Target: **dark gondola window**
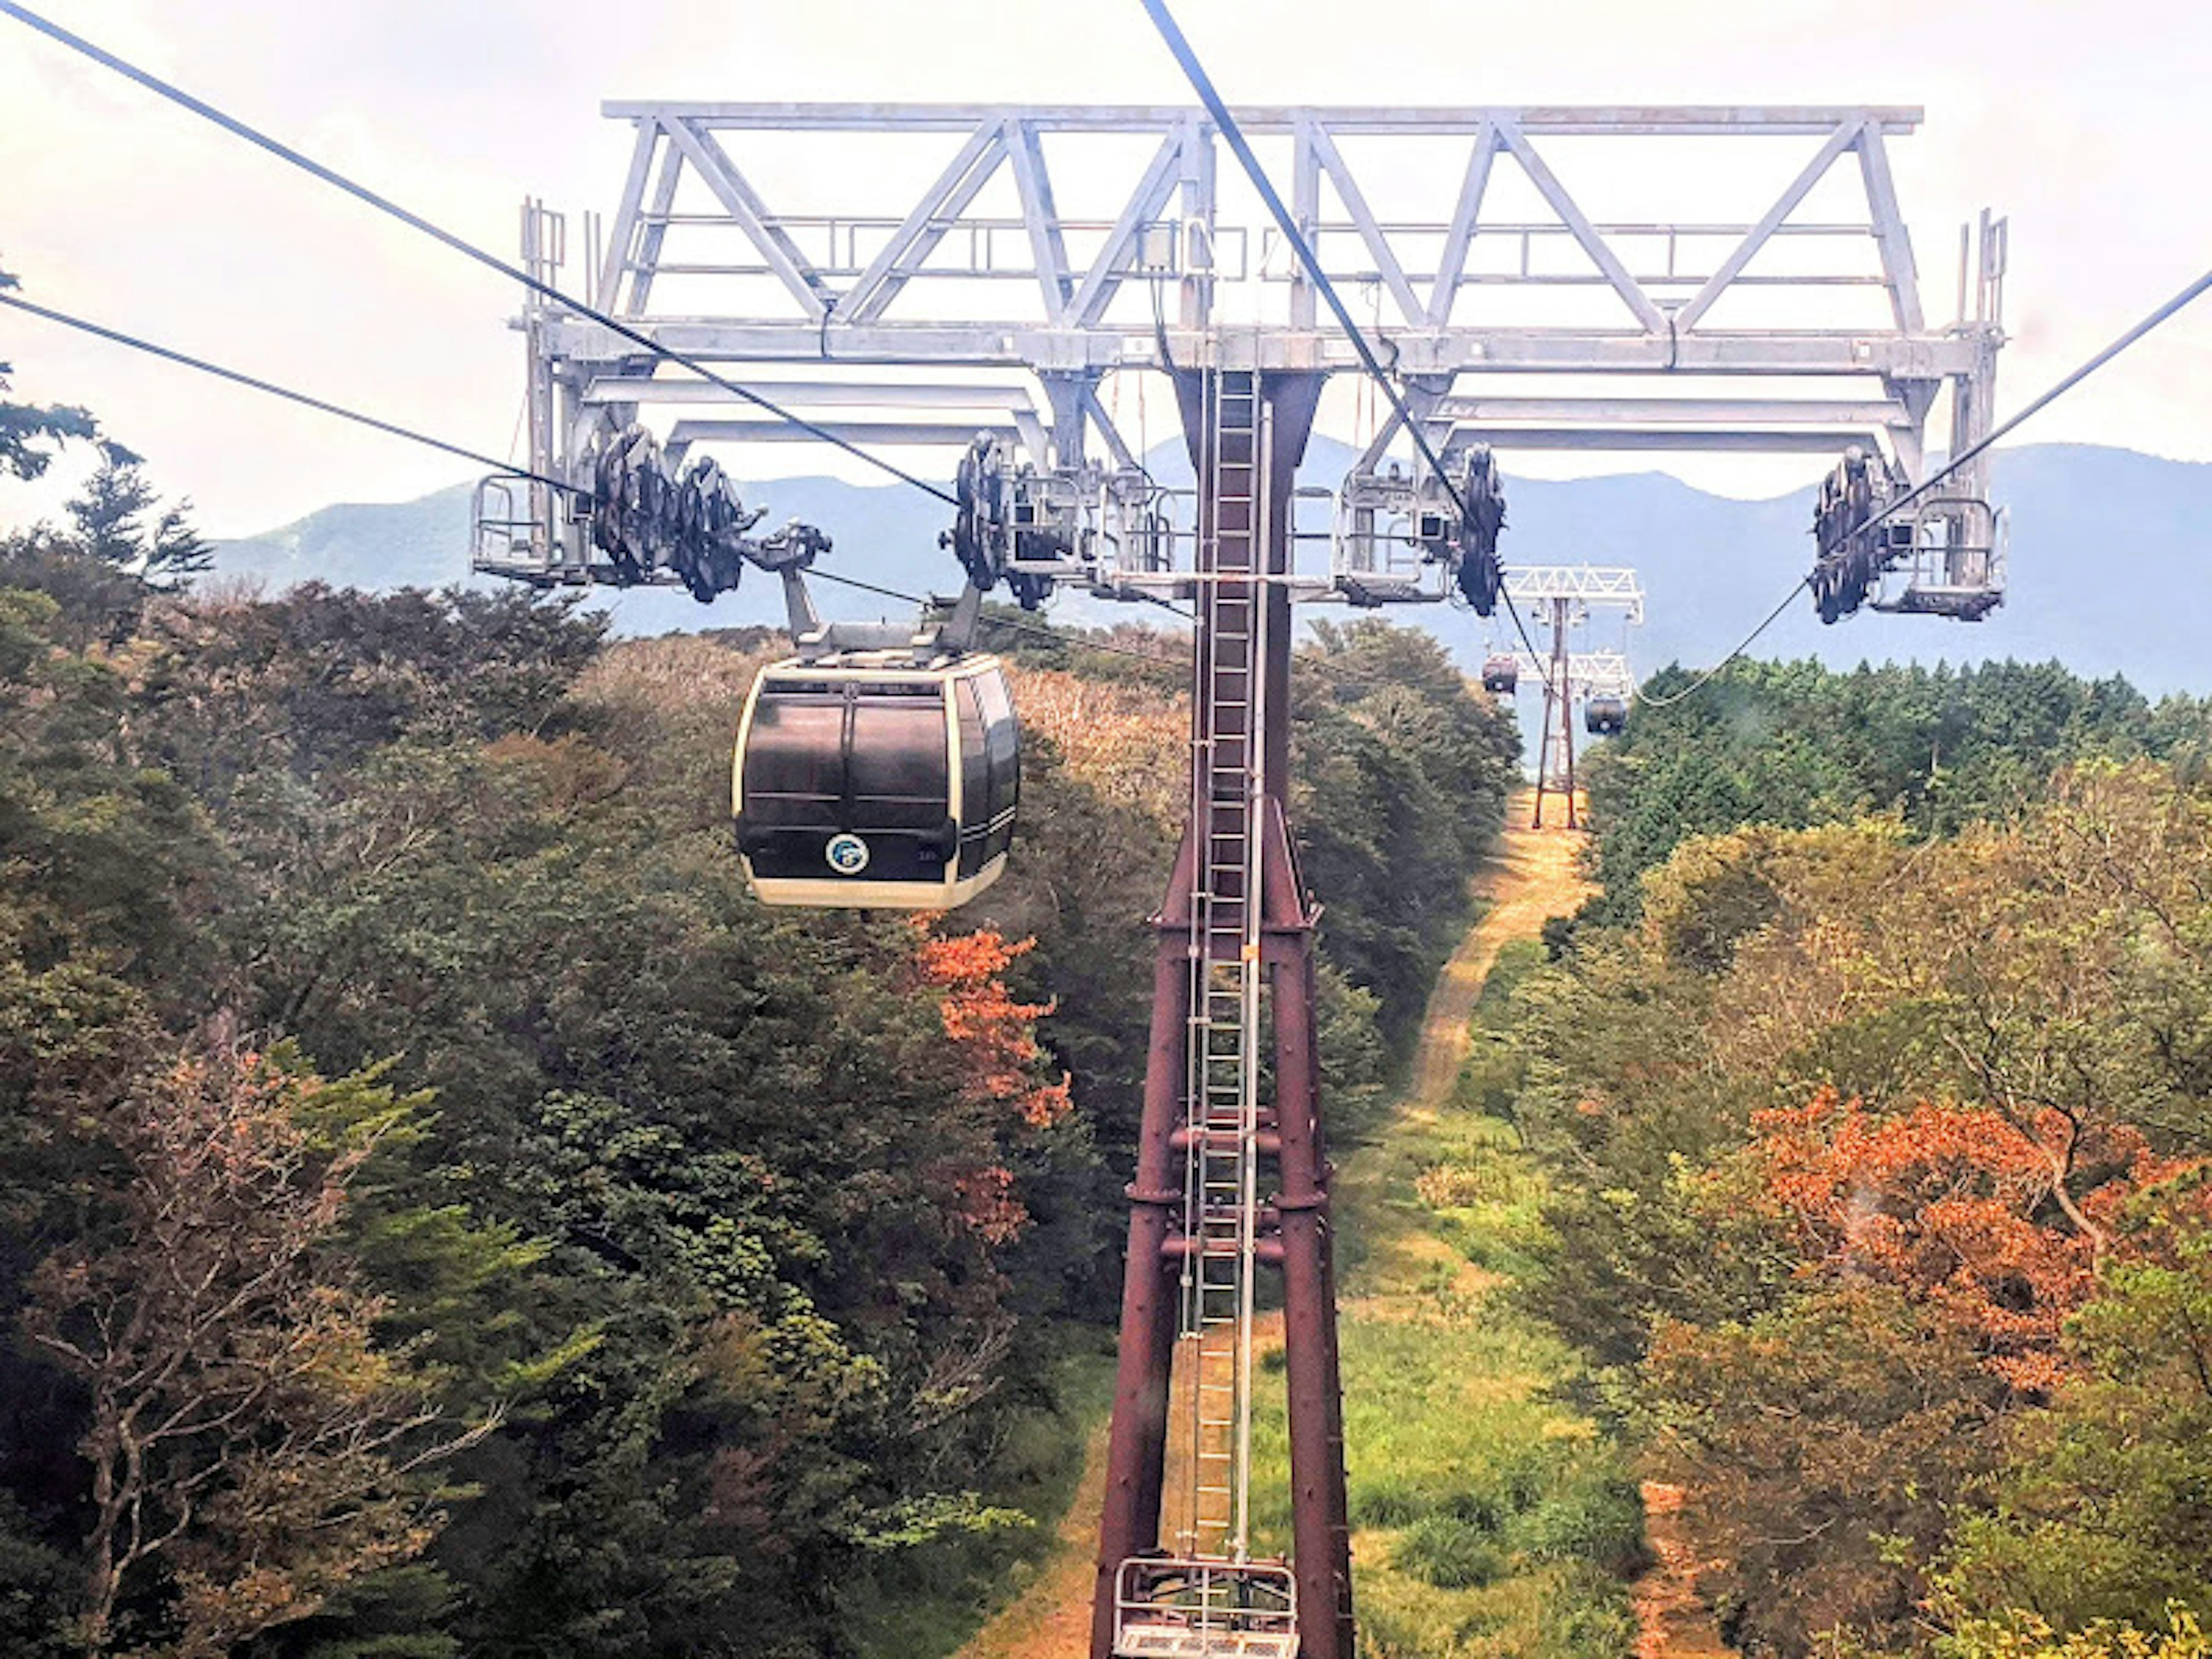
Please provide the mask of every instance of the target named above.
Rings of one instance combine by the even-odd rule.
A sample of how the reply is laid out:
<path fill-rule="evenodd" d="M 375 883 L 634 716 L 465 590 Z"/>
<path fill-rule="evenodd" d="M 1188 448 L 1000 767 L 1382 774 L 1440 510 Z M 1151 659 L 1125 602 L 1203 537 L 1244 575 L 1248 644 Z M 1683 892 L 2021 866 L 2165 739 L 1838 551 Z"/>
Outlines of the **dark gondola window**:
<path fill-rule="evenodd" d="M 933 686 L 927 699 L 908 695 L 881 696 L 872 688 L 862 689 L 854 707 L 849 780 L 856 830 L 906 830 L 933 832 L 940 830 L 948 817 L 949 789 L 945 711 L 940 696 Z"/>
<path fill-rule="evenodd" d="M 763 696 L 754 714 L 743 782 L 746 817 L 761 827 L 830 827 L 836 823 L 844 792 L 843 731 L 845 711 L 842 697 L 834 693 L 769 693 Z"/>
<path fill-rule="evenodd" d="M 987 728 L 979 686 L 982 677 L 969 676 L 954 683 L 962 762 L 963 797 L 960 856 L 957 874 L 963 878 L 977 874 L 988 860 L 987 846 L 991 799 Z"/>
<path fill-rule="evenodd" d="M 981 821 L 992 826 L 985 848 L 986 862 L 1007 852 L 1011 848 L 1019 780 L 1018 726 L 1003 676 L 991 672 L 976 678 L 985 730 L 990 805 Z"/>

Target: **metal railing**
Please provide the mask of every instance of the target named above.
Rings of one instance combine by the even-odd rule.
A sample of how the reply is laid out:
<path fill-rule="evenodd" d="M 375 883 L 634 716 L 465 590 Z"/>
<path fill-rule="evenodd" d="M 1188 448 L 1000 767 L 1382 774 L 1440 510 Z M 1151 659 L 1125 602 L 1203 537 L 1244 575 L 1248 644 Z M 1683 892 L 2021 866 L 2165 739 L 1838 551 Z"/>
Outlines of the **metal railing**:
<path fill-rule="evenodd" d="M 1119 1659 L 1297 1659 L 1298 1640 L 1293 1576 L 1288 1567 L 1269 1562 L 1233 1565 L 1215 1561 L 1161 1558 L 1124 1562 L 1117 1578 L 1113 1652 Z"/>

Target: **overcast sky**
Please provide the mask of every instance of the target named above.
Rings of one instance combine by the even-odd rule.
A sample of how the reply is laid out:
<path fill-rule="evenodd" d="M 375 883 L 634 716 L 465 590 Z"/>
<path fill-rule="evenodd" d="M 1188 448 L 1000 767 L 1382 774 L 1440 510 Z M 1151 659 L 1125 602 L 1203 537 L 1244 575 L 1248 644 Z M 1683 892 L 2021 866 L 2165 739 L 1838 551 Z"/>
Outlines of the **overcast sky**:
<path fill-rule="evenodd" d="M 1927 125 L 1891 151 L 1933 315 L 1949 313 L 1956 224 L 1985 203 L 2012 216 L 2012 272 L 1999 404 L 2007 411 L 2211 264 L 2212 6 L 2197 0 L 1548 0 L 1540 6 L 1467 0 L 1182 0 L 1178 14 L 1231 102 L 1536 104 L 1547 102 L 1921 103 Z M 45 0 L 50 15 L 504 253 L 512 246 L 516 202 L 527 191 L 570 210 L 611 207 L 629 152 L 629 130 L 599 115 L 605 97 L 1184 102 L 1185 88 L 1133 0 Z M 509 447 L 520 397 L 512 295 L 501 282 L 3 19 L 0 21 L 0 263 L 38 297 L 498 453 Z M 403 500 L 466 476 L 466 465 L 0 313 L 0 360 L 15 362 L 16 395 L 88 404 L 222 536 L 268 528 L 331 501 Z M 2212 300 L 2024 433 L 2212 460 Z M 0 484 L 0 526 L 51 511 L 55 492 Z M 1747 469 L 1698 479 L 1753 494 L 1778 481 Z"/>

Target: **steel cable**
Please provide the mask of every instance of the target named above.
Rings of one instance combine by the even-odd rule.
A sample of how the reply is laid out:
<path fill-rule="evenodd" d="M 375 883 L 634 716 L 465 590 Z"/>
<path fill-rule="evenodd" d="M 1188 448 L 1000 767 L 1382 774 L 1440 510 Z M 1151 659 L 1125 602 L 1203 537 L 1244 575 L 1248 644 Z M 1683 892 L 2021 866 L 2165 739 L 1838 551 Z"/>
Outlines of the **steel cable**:
<path fill-rule="evenodd" d="M 1352 347 L 1364 368 L 1381 392 L 1464 522 L 1470 510 L 1412 412 L 1254 153 L 1249 142 L 1164 0 L 1139 0 L 1164 41 Z M 1531 658 L 1540 658 L 1528 629 L 1510 595 L 1500 588 L 1499 596 Z"/>
<path fill-rule="evenodd" d="M 339 418 L 487 466 L 495 472 L 510 473 L 572 495 L 589 495 L 591 491 L 380 417 L 368 415 L 58 309 L 38 304 L 15 294 L 0 291 L 0 305 Z"/>
<path fill-rule="evenodd" d="M 725 377 L 692 356 L 667 346 L 647 334 L 477 246 L 249 125 L 10 0 L 0 0 L 0 11 L 67 47 L 469 258 L 667 361 L 677 364 L 711 384 L 948 505 L 959 506 L 957 496 L 784 407 L 763 394 Z"/>

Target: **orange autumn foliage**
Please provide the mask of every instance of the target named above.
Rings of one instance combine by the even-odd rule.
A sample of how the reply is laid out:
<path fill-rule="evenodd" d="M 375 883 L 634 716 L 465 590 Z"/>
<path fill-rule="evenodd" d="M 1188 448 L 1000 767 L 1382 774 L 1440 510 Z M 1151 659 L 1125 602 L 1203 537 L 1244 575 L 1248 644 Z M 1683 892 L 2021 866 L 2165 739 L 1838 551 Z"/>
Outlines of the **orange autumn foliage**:
<path fill-rule="evenodd" d="M 1024 1123 L 1038 1129 L 1055 1124 L 1073 1109 L 1067 1075 L 1050 1084 L 1038 1082 L 1036 1070 L 1045 1055 L 1036 1037 L 1035 1021 L 1053 1012 L 1050 1005 L 1015 1002 L 1000 975 L 1013 961 L 1035 947 L 1033 938 L 1009 943 L 997 932 L 987 929 L 966 934 L 924 937 L 916 953 L 923 983 L 941 990 L 941 1015 L 945 1033 L 958 1054 L 963 1088 L 973 1103 L 1010 1104 Z M 917 927 L 926 931 L 930 923 L 918 921 Z"/>
<path fill-rule="evenodd" d="M 1010 1170 L 996 1165 L 963 1172 L 952 1178 L 957 1212 L 963 1225 L 988 1243 L 1008 1244 L 1019 1237 L 1028 1224 L 1029 1212 L 1013 1191 L 1014 1179 Z"/>
<path fill-rule="evenodd" d="M 1039 1080 L 1044 1052 L 1036 1037 L 1035 1022 L 1051 1012 L 1051 1006 L 1016 1001 L 1001 976 L 1011 963 L 1034 947 L 1034 939 L 1010 942 L 994 929 L 945 936 L 934 933 L 935 917 L 915 919 L 917 977 L 922 986 L 935 994 L 961 1097 L 979 1114 L 994 1139 L 1008 1130 L 1042 1130 L 1057 1124 L 1073 1110 L 1070 1080 L 1065 1073 L 1054 1083 Z M 990 1245 L 1005 1245 L 1018 1238 L 1030 1220 L 1011 1170 L 995 1162 L 950 1166 L 944 1170 L 951 1212 L 968 1231 Z"/>
<path fill-rule="evenodd" d="M 1754 1113 L 1747 1159 L 1763 1202 L 1790 1225 L 1808 1273 L 1891 1283 L 1953 1321 L 1973 1337 L 1993 1372 L 2021 1390 L 2049 1390 L 2065 1373 L 2060 1336 L 2065 1322 L 2093 1293 L 2099 1257 L 2110 1247 L 2121 1207 L 2147 1184 L 2170 1177 L 2179 1166 L 2154 1157 L 2141 1134 L 2124 1125 L 2082 1129 L 2057 1112 L 2039 1112 L 2024 1123 L 1990 1108 L 1921 1102 L 1902 1113 L 1883 1113 L 1824 1089 L 1804 1106 Z"/>

